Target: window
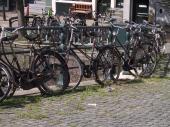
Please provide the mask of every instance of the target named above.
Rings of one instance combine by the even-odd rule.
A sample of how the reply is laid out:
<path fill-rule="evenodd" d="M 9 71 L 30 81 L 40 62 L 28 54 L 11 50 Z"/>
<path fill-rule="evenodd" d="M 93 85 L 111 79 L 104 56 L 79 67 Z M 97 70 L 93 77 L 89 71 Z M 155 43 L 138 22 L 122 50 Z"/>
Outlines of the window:
<path fill-rule="evenodd" d="M 3 0 L 0 0 L 0 6 L 5 5 L 6 8 L 7 6 L 7 1 Z"/>
<path fill-rule="evenodd" d="M 160 9 L 159 12 L 161 15 L 163 13 L 163 9 Z"/>
<path fill-rule="evenodd" d="M 119 8 L 123 8 L 123 4 L 124 2 L 123 1 L 125 0 L 116 0 L 116 7 Z"/>

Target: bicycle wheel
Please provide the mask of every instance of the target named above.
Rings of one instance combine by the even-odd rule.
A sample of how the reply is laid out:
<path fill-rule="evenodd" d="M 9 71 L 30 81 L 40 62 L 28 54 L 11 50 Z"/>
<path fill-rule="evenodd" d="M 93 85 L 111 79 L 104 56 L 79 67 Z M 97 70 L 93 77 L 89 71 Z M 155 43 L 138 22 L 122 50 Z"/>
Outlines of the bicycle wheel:
<path fill-rule="evenodd" d="M 83 75 L 83 71 L 82 67 L 83 69 L 81 62 L 79 58 L 76 54 L 71 51 L 70 53 L 65 56 L 65 60 L 67 64 L 69 70 L 70 78 L 70 83 L 69 85 L 71 89 L 76 89 L 79 85 L 82 79 Z"/>
<path fill-rule="evenodd" d="M 32 68 L 32 69 L 37 76 L 41 76 L 45 77 L 41 80 L 41 84 L 39 86 L 39 90 L 44 94 L 54 94 L 63 92 L 68 86 L 70 79 L 67 65 L 63 58 L 57 53 L 53 51 L 49 50 L 45 50 L 47 51 L 42 51 L 40 55 L 38 55 L 38 56 L 33 63 Z"/>
<path fill-rule="evenodd" d="M 95 78 L 96 82 L 102 85 L 104 85 L 106 81 L 110 80 L 117 81 L 119 77 L 121 69 L 121 60 L 118 56 L 114 51 L 112 48 L 104 48 L 106 49 L 102 49 L 97 56 L 95 63 Z"/>
<path fill-rule="evenodd" d="M 13 83 L 11 73 L 9 68 L 3 64 L 1 62 L 0 64 L 0 102 L 1 102 L 6 98 L 7 98 L 10 91 L 12 87 L 12 81 Z"/>
<path fill-rule="evenodd" d="M 149 43 L 145 43 L 143 44 L 137 48 L 137 49 L 135 53 L 135 63 L 137 66 L 138 75 L 141 77 L 150 77 L 153 73 L 156 67 L 157 63 L 157 54 L 155 49 L 153 45 Z"/>

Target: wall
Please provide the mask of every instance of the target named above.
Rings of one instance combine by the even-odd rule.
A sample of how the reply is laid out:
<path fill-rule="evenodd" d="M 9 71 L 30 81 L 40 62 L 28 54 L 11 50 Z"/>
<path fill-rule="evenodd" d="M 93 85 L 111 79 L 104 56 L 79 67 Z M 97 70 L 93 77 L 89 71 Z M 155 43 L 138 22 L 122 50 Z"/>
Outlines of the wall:
<path fill-rule="evenodd" d="M 156 2 L 161 2 L 161 0 L 150 0 L 150 9 L 153 9 L 157 11 L 153 13 L 157 14 L 156 15 L 156 22 L 159 23 L 163 25 L 170 25 L 170 12 L 168 13 L 168 9 L 167 9 L 164 7 L 160 5 L 162 4 Z M 162 13 L 160 13 L 160 9 L 162 9 Z M 170 1 L 168 0 L 167 1 L 170 3 Z M 169 10 L 170 11 L 170 8 Z"/>
<path fill-rule="evenodd" d="M 131 12 L 132 14 L 131 10 L 132 0 L 124 0 L 123 14 L 123 20 L 125 20 L 130 21 L 131 19 Z"/>
<path fill-rule="evenodd" d="M 5 3 L 5 10 L 9 10 L 10 9 L 9 6 L 9 0 L 6 0 Z M 3 6 L 2 0 L 0 0 L 0 10 L 4 9 L 2 7 L 2 4 Z"/>
<path fill-rule="evenodd" d="M 44 1 L 46 2 L 46 8 L 48 8 L 52 7 L 52 0 L 48 0 Z"/>

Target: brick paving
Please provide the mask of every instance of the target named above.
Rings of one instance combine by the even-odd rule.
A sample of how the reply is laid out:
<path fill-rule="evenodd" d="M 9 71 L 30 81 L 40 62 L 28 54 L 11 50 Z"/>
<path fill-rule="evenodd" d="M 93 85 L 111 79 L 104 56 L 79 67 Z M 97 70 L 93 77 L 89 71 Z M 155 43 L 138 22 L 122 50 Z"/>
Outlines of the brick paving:
<path fill-rule="evenodd" d="M 108 92 L 106 88 L 100 88 L 97 86 L 90 86 L 85 88 L 87 89 L 77 92 L 73 92 L 60 96 L 56 96 L 43 98 L 38 95 L 26 96 L 22 96 L 16 97 L 3 103 L 0 108 L 0 126 L 7 127 L 23 127 L 27 126 L 30 127 L 34 126 L 39 127 L 89 127 L 170 127 L 170 80 L 166 79 L 152 78 L 134 82 L 132 81 L 127 83 L 123 82 L 120 86 L 112 86 L 112 92 Z"/>

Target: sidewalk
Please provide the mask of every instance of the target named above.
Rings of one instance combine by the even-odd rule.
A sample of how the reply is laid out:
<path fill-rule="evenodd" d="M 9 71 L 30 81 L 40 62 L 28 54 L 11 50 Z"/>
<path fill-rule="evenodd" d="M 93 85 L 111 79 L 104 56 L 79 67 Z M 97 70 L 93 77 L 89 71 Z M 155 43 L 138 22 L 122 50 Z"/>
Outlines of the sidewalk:
<path fill-rule="evenodd" d="M 46 97 L 42 97 L 38 95 L 21 96 L 13 97 L 5 101 L 0 106 L 0 126 L 3 127 L 170 127 L 170 84 L 169 86 L 170 80 L 165 78 L 153 78 L 149 79 L 145 79 L 141 81 L 131 81 L 124 83 L 120 85 L 114 85 L 113 90 L 109 92 L 105 88 L 101 88 L 96 85 L 90 85 L 86 87 L 82 87 L 78 90 L 74 92 L 67 92 L 63 95 L 59 96 Z"/>
<path fill-rule="evenodd" d="M 45 9 L 45 1 L 43 0 L 44 1 L 40 0 L 42 1 L 36 1 L 36 4 L 29 4 L 29 13 L 30 15 L 33 14 L 41 15 L 42 13 L 42 9 Z M 0 16 L 0 26 L 5 27 L 9 27 L 9 19 L 12 17 L 16 17 L 17 16 L 17 12 L 15 10 L 13 11 L 9 11 L 11 12 L 7 11 L 6 14 L 6 21 L 3 21 L 3 17 L 1 12 Z M 16 28 L 17 27 L 17 23 L 15 23 Z"/>
<path fill-rule="evenodd" d="M 16 17 L 17 15 L 16 11 L 11 11 L 13 12 L 6 12 L 6 21 L 3 21 L 3 18 L 1 14 L 0 17 L 0 26 L 3 27 L 9 27 L 9 19 L 12 17 Z"/>

